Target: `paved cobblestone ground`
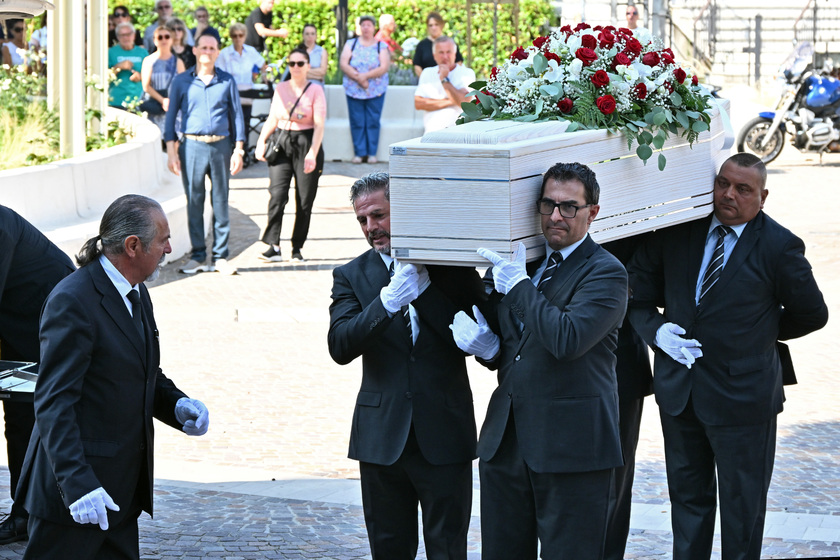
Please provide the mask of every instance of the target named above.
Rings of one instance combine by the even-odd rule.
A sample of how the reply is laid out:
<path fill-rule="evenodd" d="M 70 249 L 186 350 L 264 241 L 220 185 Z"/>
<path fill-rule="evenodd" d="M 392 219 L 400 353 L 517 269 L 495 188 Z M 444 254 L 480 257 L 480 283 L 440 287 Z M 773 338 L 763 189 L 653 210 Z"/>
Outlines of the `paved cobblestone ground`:
<path fill-rule="evenodd" d="M 343 368 L 333 363 L 325 350 L 332 268 L 366 250 L 347 198 L 349 186 L 359 175 L 384 166 L 329 164 L 316 200 L 310 238 L 303 250 L 306 263 L 261 263 L 256 256 L 266 248 L 259 240 L 268 200 L 266 170 L 263 164 L 249 168 L 231 184 L 232 260 L 241 273 L 231 278 L 209 273 L 188 278 L 175 272 L 177 264 L 167 266 L 152 291 L 161 338 L 164 370 L 190 395 L 203 400 L 211 411 L 211 430 L 204 438 L 189 438 L 158 423 L 156 455 L 159 460 L 155 519 L 141 518 L 141 555 L 147 559 L 225 558 L 230 559 L 334 559 L 369 558 L 361 506 L 296 500 L 220 491 L 218 483 L 240 480 L 296 480 L 311 477 L 337 481 L 358 478 L 357 464 L 346 457 L 350 421 L 361 368 L 359 360 Z M 776 468 L 769 498 L 769 512 L 820 514 L 840 522 L 840 408 L 837 403 L 838 317 L 840 310 L 840 224 L 837 220 L 839 155 L 826 156 L 823 166 L 788 148 L 770 170 L 767 212 L 805 239 L 817 279 L 828 300 L 832 318 L 827 328 L 791 345 L 800 385 L 788 389 L 786 410 L 780 417 Z M 668 508 L 661 440 L 655 402 L 648 398 L 639 451 L 634 503 Z M 834 557 L 840 555 L 840 542 L 768 538 L 764 547 L 764 558 Z M 671 534 L 667 525 L 658 530 L 632 530 L 627 558 L 669 558 Z M 472 363 L 470 370 L 479 424 L 495 381 L 494 375 Z M 473 518 L 470 542 L 470 560 L 480 558 L 478 519 Z M 24 546 L 19 543 L 0 547 L 0 558 L 19 558 Z M 290 254 L 291 219 L 284 227 L 283 254 Z M 8 496 L 8 475 L 0 471 L 0 495 Z M 186 488 L 183 481 L 207 482 L 207 490 Z M 225 469 L 237 469 L 237 478 L 230 478 Z"/>

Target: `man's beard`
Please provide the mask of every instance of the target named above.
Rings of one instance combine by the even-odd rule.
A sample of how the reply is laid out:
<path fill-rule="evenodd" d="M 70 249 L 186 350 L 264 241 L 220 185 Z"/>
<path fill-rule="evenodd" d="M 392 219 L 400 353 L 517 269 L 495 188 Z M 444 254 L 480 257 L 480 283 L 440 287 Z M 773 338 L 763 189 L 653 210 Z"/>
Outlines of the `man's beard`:
<path fill-rule="evenodd" d="M 165 253 L 161 258 L 157 266 L 153 272 L 143 281 L 146 282 L 153 282 L 159 278 L 162 269 L 162 265 L 165 259 Z"/>
<path fill-rule="evenodd" d="M 390 240 L 391 237 L 389 232 L 382 230 L 378 230 L 369 234 L 367 239 L 370 245 L 374 248 L 375 252 L 382 254 L 390 254 L 391 251 Z M 388 243 L 383 247 L 378 247 L 374 244 L 375 238 L 378 240 L 384 238 L 388 239 Z"/>

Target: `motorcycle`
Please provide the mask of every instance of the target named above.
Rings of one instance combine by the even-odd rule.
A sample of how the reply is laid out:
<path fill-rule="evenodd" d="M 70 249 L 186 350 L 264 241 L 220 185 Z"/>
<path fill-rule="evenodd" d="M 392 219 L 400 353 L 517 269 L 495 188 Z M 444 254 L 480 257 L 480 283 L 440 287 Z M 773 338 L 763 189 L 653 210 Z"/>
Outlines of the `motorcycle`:
<path fill-rule="evenodd" d="M 766 164 L 776 159 L 784 145 L 785 134 L 791 134 L 791 144 L 800 151 L 822 154 L 826 152 L 840 152 L 840 80 L 830 77 L 827 72 L 819 73 L 809 69 L 814 50 L 810 43 L 803 42 L 796 47 L 780 69 L 780 79 L 784 80 L 783 90 L 775 111 L 761 112 L 758 117 L 748 122 L 739 133 L 737 140 L 737 152 L 752 152 Z"/>

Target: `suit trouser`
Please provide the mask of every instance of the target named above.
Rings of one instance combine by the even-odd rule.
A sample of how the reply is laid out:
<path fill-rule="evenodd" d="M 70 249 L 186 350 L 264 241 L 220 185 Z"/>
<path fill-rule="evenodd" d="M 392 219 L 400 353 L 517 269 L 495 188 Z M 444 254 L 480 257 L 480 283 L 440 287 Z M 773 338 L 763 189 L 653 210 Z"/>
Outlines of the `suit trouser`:
<path fill-rule="evenodd" d="M 412 426 L 404 452 L 392 466 L 360 462 L 360 476 L 365 519 L 373 560 L 408 560 L 416 557 L 419 542 L 418 537 L 417 508 L 419 502 L 422 512 L 424 541 L 427 559 L 432 560 L 467 560 L 467 542 L 472 500 L 472 465 L 470 461 L 446 465 L 432 465 L 421 455 Z"/>
<path fill-rule="evenodd" d="M 22 560 L 139 560 L 139 534 L 137 520 L 141 511 L 137 510 L 125 517 L 119 525 L 110 527 L 107 531 L 101 530 L 97 524 L 81 524 L 67 525 L 53 522 L 31 515 L 28 523 L 29 541 Z"/>
<path fill-rule="evenodd" d="M 612 469 L 575 473 L 538 473 L 529 468 L 520 453 L 512 415 L 495 456 L 489 461 L 480 460 L 482 560 L 525 560 L 537 558 L 537 540 L 540 544 L 540 557 L 545 560 L 597 560 L 602 558 L 608 511 Z"/>
<path fill-rule="evenodd" d="M 673 560 L 707 560 L 711 557 L 716 510 L 716 496 L 720 495 L 722 560 L 759 560 L 761 551 L 766 507 L 766 500 L 774 463 L 776 432 L 776 416 L 766 422 L 750 425 L 722 426 L 707 425 L 697 418 L 691 398 L 685 409 L 679 416 L 671 416 L 660 411 L 663 433 L 669 491 L 672 508 L 672 523 L 674 539 Z"/>
<path fill-rule="evenodd" d="M 229 168 L 232 151 L 231 139 L 229 136 L 217 142 L 207 143 L 185 138 L 179 148 L 182 182 L 187 200 L 188 227 L 191 244 L 191 258 L 199 262 L 205 262 L 207 252 L 205 240 L 204 217 L 204 209 L 206 192 L 205 177 L 209 175 L 211 182 L 211 198 L 213 213 L 213 225 L 214 231 L 212 251 L 212 260 L 227 259 L 229 255 L 228 245 L 230 233 L 229 208 L 228 204 L 230 172 Z"/>
<path fill-rule="evenodd" d="M 7 453 L 10 476 L 10 492 L 13 499 L 21 473 L 23 463 L 35 420 L 33 403 L 3 401 L 5 428 L 5 436 L 7 443 Z M 12 505 L 11 514 L 15 516 L 25 517 L 27 513 L 22 506 L 16 502 Z"/>
<path fill-rule="evenodd" d="M 604 556 L 604 560 L 623 560 L 629 531 L 635 464 L 635 456 L 638 443 L 644 401 L 644 397 L 633 399 L 619 400 L 619 426 L 624 466 L 615 468 L 613 475 L 613 485 L 610 498 L 610 511 L 607 527 Z"/>

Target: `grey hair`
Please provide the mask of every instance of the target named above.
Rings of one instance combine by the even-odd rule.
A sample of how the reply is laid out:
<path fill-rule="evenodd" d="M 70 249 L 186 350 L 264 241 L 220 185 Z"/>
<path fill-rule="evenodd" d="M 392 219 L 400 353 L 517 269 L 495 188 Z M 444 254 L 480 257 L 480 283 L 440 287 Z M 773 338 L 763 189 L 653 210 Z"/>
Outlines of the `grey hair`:
<path fill-rule="evenodd" d="M 99 235 L 90 239 L 85 243 L 76 259 L 79 266 L 83 267 L 98 259 L 101 254 L 110 255 L 116 255 L 124 252 L 124 240 L 133 235 L 138 237 L 145 251 L 157 236 L 157 227 L 155 221 L 156 213 L 164 214 L 162 208 L 158 202 L 142 195 L 130 194 L 121 197 L 114 201 L 106 210 L 100 222 Z"/>
<path fill-rule="evenodd" d="M 114 29 L 114 34 L 118 34 L 121 28 L 126 28 L 130 29 L 132 33 L 136 33 L 135 28 L 130 22 L 120 22 Z"/>
<path fill-rule="evenodd" d="M 454 46 L 455 42 L 453 38 L 445 35 L 442 35 L 433 41 L 433 50 L 438 44 L 449 43 L 451 42 Z"/>
<path fill-rule="evenodd" d="M 350 201 L 355 205 L 355 201 L 361 196 L 384 190 L 385 198 L 390 201 L 390 189 L 389 176 L 388 172 L 378 171 L 367 174 L 354 183 L 351 187 Z"/>

